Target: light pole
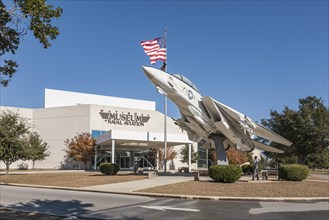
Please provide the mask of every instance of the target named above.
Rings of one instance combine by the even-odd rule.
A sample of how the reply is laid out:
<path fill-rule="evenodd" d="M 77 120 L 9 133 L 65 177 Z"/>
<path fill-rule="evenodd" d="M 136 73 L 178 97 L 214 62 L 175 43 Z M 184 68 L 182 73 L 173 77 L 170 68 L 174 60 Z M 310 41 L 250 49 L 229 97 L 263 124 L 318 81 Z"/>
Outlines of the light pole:
<path fill-rule="evenodd" d="M 163 95 L 164 95 L 164 173 L 166 176 L 166 165 L 167 159 L 166 155 L 167 151 L 167 93 L 162 90 L 159 86 L 155 87 L 157 88 L 157 92 Z"/>

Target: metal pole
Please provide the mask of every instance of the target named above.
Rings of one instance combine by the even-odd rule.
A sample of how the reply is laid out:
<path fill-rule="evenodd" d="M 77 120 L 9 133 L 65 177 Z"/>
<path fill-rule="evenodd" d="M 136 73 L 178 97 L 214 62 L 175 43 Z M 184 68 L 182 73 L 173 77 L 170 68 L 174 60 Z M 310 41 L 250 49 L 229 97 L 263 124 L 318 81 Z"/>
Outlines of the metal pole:
<path fill-rule="evenodd" d="M 95 146 L 95 150 L 94 161 L 94 169 L 96 172 L 97 168 L 97 146 Z"/>
<path fill-rule="evenodd" d="M 167 154 L 166 156 L 167 150 L 167 94 L 164 94 L 164 113 L 165 111 L 164 120 L 164 174 L 166 175 L 167 158 Z"/>
<path fill-rule="evenodd" d="M 208 168 L 209 167 L 208 162 L 209 153 L 209 149 L 207 149 L 206 152 L 206 168 Z"/>
<path fill-rule="evenodd" d="M 112 163 L 116 163 L 115 158 L 115 141 L 116 140 L 112 139 L 112 156 L 111 161 Z"/>
<path fill-rule="evenodd" d="M 166 55 L 167 53 L 167 45 L 166 41 L 167 35 L 167 28 L 164 28 L 164 45 L 166 49 Z M 167 59 L 166 57 L 166 61 L 164 61 L 165 67 L 165 72 L 167 72 Z M 165 56 L 167 57 L 167 55 Z"/>
<path fill-rule="evenodd" d="M 191 151 L 192 144 L 188 144 L 188 164 L 189 174 L 191 171 L 191 157 L 192 149 Z"/>
<path fill-rule="evenodd" d="M 166 176 L 167 160 L 167 127 L 167 95 L 168 94 L 164 93 L 164 114 L 165 112 L 164 121 L 164 164 L 164 173 Z M 167 50 L 166 37 L 167 39 L 167 28 L 165 28 L 164 31 L 164 42 L 166 50 Z M 167 60 L 166 58 L 165 65 L 165 70 L 167 73 Z"/>

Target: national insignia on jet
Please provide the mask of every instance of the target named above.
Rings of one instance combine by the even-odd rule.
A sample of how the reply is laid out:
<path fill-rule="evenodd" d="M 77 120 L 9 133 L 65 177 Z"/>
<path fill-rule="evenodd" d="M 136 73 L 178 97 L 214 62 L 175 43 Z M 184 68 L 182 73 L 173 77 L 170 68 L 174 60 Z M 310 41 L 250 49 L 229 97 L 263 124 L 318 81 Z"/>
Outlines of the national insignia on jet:
<path fill-rule="evenodd" d="M 191 100 L 195 97 L 194 96 L 191 90 L 189 90 L 188 93 L 189 100 L 190 98 Z"/>

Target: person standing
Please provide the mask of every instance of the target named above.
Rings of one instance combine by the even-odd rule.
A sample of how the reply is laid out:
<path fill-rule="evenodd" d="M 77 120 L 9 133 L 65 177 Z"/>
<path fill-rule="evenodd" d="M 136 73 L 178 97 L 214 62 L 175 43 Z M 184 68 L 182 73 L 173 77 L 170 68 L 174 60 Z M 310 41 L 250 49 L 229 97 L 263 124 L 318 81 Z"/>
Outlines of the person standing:
<path fill-rule="evenodd" d="M 257 156 L 254 157 L 253 170 L 254 168 L 253 173 L 252 181 L 253 179 L 254 181 L 256 177 L 258 181 L 259 179 L 259 167 L 260 161 L 257 157 Z"/>

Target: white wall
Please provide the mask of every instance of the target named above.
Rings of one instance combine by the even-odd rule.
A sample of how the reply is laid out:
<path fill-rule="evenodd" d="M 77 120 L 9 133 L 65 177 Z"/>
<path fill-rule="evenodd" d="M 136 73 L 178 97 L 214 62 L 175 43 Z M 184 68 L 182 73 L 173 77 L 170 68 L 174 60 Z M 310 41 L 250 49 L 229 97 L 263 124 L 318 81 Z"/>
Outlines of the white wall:
<path fill-rule="evenodd" d="M 43 161 L 35 161 L 35 168 L 59 168 L 65 164 L 65 156 L 66 154 L 64 150 L 66 147 L 64 143 L 65 140 L 72 138 L 79 133 L 86 132 L 90 132 L 90 109 L 88 105 L 81 105 L 77 106 L 60 107 L 52 108 L 35 109 L 33 113 L 33 118 L 34 130 L 39 133 L 43 141 L 47 142 L 50 146 L 49 151 L 52 153 Z"/>
<path fill-rule="evenodd" d="M 66 91 L 50 89 L 45 89 L 45 108 L 56 107 L 71 106 L 79 104 L 90 104 L 110 106 L 123 107 L 137 109 L 151 110 L 155 110 L 156 106 L 154 101 L 151 101 L 132 99 L 115 97 L 98 95 Z"/>

